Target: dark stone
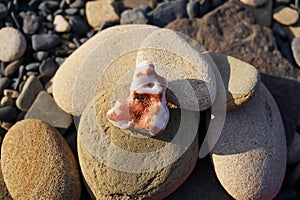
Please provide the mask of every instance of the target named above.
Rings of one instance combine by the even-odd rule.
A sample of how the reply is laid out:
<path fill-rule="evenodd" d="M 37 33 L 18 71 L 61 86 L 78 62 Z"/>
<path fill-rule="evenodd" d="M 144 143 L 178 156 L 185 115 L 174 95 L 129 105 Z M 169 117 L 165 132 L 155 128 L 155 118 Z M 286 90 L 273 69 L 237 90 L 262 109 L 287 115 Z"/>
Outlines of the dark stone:
<path fill-rule="evenodd" d="M 12 122 L 16 120 L 18 115 L 18 113 L 17 109 L 11 106 L 3 106 L 5 107 L 0 107 L 0 121 L 8 122 Z"/>
<path fill-rule="evenodd" d="M 26 71 L 38 71 L 40 64 L 39 62 L 34 62 L 36 63 L 31 63 L 26 65 L 25 68 Z"/>
<path fill-rule="evenodd" d="M 38 76 L 39 74 L 39 72 L 33 71 L 30 71 L 26 72 L 26 75 L 29 76 Z"/>
<path fill-rule="evenodd" d="M 59 130 L 65 131 L 68 129 L 72 122 L 72 117 L 57 106 L 57 105 L 53 98 L 45 91 L 41 91 L 38 95 L 36 99 L 29 110 L 25 116 L 25 119 L 37 119 L 42 120 L 55 127 L 61 129 Z"/>
<path fill-rule="evenodd" d="M 8 14 L 8 10 L 6 6 L 4 5 L 6 4 L 0 3 L 0 19 L 5 19 Z"/>
<path fill-rule="evenodd" d="M 24 33 L 29 34 L 33 34 L 37 32 L 40 28 L 42 24 L 42 22 L 40 18 L 35 12 L 29 11 L 25 13 L 20 13 L 20 14 L 23 19 L 23 29 Z"/>
<path fill-rule="evenodd" d="M 200 5 L 198 1 L 192 1 L 188 3 L 186 8 L 188 17 L 189 17 L 189 19 L 197 18 L 200 17 Z"/>
<path fill-rule="evenodd" d="M 288 144 L 292 141 L 296 128 L 295 122 L 300 113 L 300 70 L 292 66 L 281 54 L 276 45 L 271 29 L 257 24 L 251 11 L 248 7 L 236 0 L 232 0 L 220 6 L 200 19 L 189 20 L 185 19 L 177 20 L 169 24 L 166 28 L 174 29 L 187 35 L 193 38 L 202 45 L 207 51 L 224 53 L 240 59 L 255 66 L 262 75 L 262 81 L 269 89 L 276 101 L 281 113 L 284 124 Z"/>
<path fill-rule="evenodd" d="M 82 0 L 76 0 L 68 6 L 71 8 L 83 8 L 85 6 L 85 2 Z"/>
<path fill-rule="evenodd" d="M 50 77 L 52 77 L 55 73 L 58 68 L 57 64 L 51 59 L 50 58 L 48 59 L 43 61 L 39 68 L 40 73 L 43 75 Z"/>
<path fill-rule="evenodd" d="M 33 9 L 37 9 L 39 5 L 42 1 L 43 0 L 30 0 L 28 4 L 29 7 Z"/>
<path fill-rule="evenodd" d="M 80 35 L 85 35 L 89 30 L 89 26 L 87 24 L 81 17 L 77 16 L 74 16 L 69 19 L 69 23 L 73 32 Z"/>
<path fill-rule="evenodd" d="M 187 7 L 186 6 L 188 2 L 188 0 L 178 0 L 174 1 L 166 2 L 162 3 L 158 4 L 158 5 L 154 10 L 149 13 L 149 16 L 153 18 L 150 21 L 151 24 L 156 25 L 162 27 L 166 25 L 172 21 L 176 19 L 185 18 L 187 17 L 186 9 L 182 9 Z"/>
<path fill-rule="evenodd" d="M 144 13 L 144 15 L 145 15 L 151 11 L 152 9 L 150 6 L 146 5 L 140 5 L 142 6 L 132 9 L 135 11 L 140 11 Z"/>
<path fill-rule="evenodd" d="M 4 76 L 8 76 L 11 77 L 15 74 L 18 69 L 20 65 L 23 61 L 23 59 L 18 60 L 14 61 L 7 65 L 4 71 Z"/>
<path fill-rule="evenodd" d="M 50 0 L 46 1 L 43 1 L 43 2 L 39 4 L 39 9 L 46 13 L 50 14 L 57 10 L 59 7 L 60 2 L 59 1 L 55 1 Z"/>
<path fill-rule="evenodd" d="M 64 11 L 67 15 L 71 15 L 72 16 L 78 13 L 78 9 L 76 8 L 67 8 L 69 9 L 65 9 Z"/>
<path fill-rule="evenodd" d="M 32 38 L 32 46 L 35 51 L 46 51 L 51 49 L 59 45 L 61 41 L 60 37 L 58 35 L 54 34 L 40 34 L 36 35 L 33 35 Z"/>
<path fill-rule="evenodd" d="M 3 94 L 3 90 L 9 88 L 9 87 L 11 83 L 11 79 L 7 77 L 3 77 L 1 78 L 0 79 L 0 96 L 4 95 Z"/>
<path fill-rule="evenodd" d="M 120 24 L 147 24 L 148 22 L 148 20 L 144 13 L 142 11 L 138 11 L 130 9 L 123 11 L 121 15 Z"/>

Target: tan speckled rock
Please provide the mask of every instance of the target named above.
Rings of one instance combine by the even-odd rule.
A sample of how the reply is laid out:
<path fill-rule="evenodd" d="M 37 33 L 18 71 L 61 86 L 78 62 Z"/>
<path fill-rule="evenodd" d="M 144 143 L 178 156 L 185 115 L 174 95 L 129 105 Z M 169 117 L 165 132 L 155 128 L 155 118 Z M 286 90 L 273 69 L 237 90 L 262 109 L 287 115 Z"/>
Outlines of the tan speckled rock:
<path fill-rule="evenodd" d="M 140 29 L 144 29 L 145 35 L 150 34 L 154 30 L 158 30 L 154 26 L 138 25 L 125 25 L 121 26 L 115 26 L 100 32 L 86 42 L 66 59 L 57 71 L 53 80 L 53 95 L 56 102 L 65 112 L 76 115 L 80 115 L 89 101 L 91 101 L 94 96 L 92 96 L 86 100 L 81 98 L 80 100 L 76 98 L 73 99 L 74 88 L 74 84 L 77 75 L 80 69 L 81 65 L 85 59 L 91 52 L 95 48 L 95 44 L 99 44 L 108 40 L 116 36 L 121 33 L 126 33 L 126 32 Z M 94 86 L 85 83 L 88 89 L 86 90 L 91 90 Z M 117 51 L 111 44 L 110 49 L 112 51 Z M 117 49 L 120 45 L 116 44 L 115 46 Z M 110 55 L 108 51 L 105 55 Z"/>
<path fill-rule="evenodd" d="M 0 29 L 0 42 L 1 46 L 0 51 L 0 60 L 4 62 L 10 62 L 18 59 L 23 56 L 26 50 L 27 44 L 26 40 L 24 36 L 19 30 L 10 27 L 7 27 Z"/>
<path fill-rule="evenodd" d="M 115 0 L 98 0 L 96 1 L 87 1 L 86 6 L 86 14 L 87 20 L 90 26 L 96 29 L 100 27 L 103 23 L 108 22 L 117 22 L 120 18 L 117 12 L 116 8 L 118 8 L 118 5 L 120 1 L 119 2 Z"/>
<path fill-rule="evenodd" d="M 196 112 L 174 109 L 170 109 L 170 121 L 165 131 L 159 137 L 150 138 L 119 129 L 110 123 L 106 118 L 106 112 L 112 107 L 113 103 L 110 97 L 113 94 L 111 89 L 98 94 L 95 100 L 90 102 L 82 115 L 79 126 L 78 137 L 78 152 L 81 169 L 86 182 L 95 197 L 102 200 L 111 199 L 163 199 L 171 193 L 185 181 L 194 168 L 198 157 L 198 137 L 196 136 L 197 128 L 195 118 Z"/>
<path fill-rule="evenodd" d="M 3 141 L 1 152 L 1 164 L 4 180 L 11 195 L 15 200 L 22 199 L 80 199 L 81 187 L 77 164 L 75 158 L 66 142 L 57 130 L 44 122 L 30 119 L 31 120 L 24 120 L 17 123 L 9 130 Z"/>
<path fill-rule="evenodd" d="M 273 18 L 280 23 L 284 25 L 291 25 L 295 24 L 298 20 L 299 18 L 299 14 L 296 10 L 289 7 L 278 7 L 278 8 L 274 10 Z"/>
<path fill-rule="evenodd" d="M 223 82 L 225 87 L 227 99 L 227 109 L 232 110 L 238 108 L 246 102 L 251 98 L 258 88 L 260 84 L 260 75 L 258 71 L 253 66 L 238 59 L 233 57 L 218 53 L 209 53 L 209 54 L 215 63 L 222 77 Z"/>
<path fill-rule="evenodd" d="M 212 152 L 212 158 L 217 176 L 219 180 L 228 193 L 236 199 L 274 199 L 281 186 L 285 172 L 286 160 L 286 150 L 285 135 L 280 113 L 274 100 L 269 92 L 264 85 L 261 85 L 257 92 L 249 102 L 237 110 L 227 112 L 226 120 L 223 131 L 220 138 Z"/>
<path fill-rule="evenodd" d="M 2 175 L 1 166 L 0 169 L 0 199 L 3 200 L 12 200 L 12 199 L 9 193 L 5 183 L 4 181 L 3 174 Z"/>

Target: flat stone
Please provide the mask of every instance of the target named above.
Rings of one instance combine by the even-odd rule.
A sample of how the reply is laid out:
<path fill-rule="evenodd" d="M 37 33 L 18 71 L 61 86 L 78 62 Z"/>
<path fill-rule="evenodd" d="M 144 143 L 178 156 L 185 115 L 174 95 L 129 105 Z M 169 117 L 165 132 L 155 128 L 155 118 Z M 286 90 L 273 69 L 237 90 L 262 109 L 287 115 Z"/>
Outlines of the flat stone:
<path fill-rule="evenodd" d="M 148 23 L 148 19 L 147 18 L 143 12 L 138 10 L 139 11 L 131 10 L 124 10 L 121 15 L 120 24 L 146 24 Z"/>
<path fill-rule="evenodd" d="M 52 97 L 45 91 L 41 91 L 38 95 L 30 108 L 25 116 L 25 119 L 38 119 L 46 122 L 52 126 L 64 131 L 69 128 L 72 122 L 72 117 L 59 108 Z"/>
<path fill-rule="evenodd" d="M 33 35 L 32 38 L 32 44 L 33 50 L 38 51 L 46 51 L 51 49 L 59 45 L 61 41 L 60 37 L 58 35 L 54 34 L 39 34 L 37 35 Z"/>
<path fill-rule="evenodd" d="M 20 65 L 23 61 L 21 58 L 20 60 L 16 60 L 12 62 L 7 65 L 4 71 L 4 76 L 8 76 L 10 77 L 14 75 L 18 69 Z"/>
<path fill-rule="evenodd" d="M 35 12 L 29 11 L 28 12 L 20 14 L 23 19 L 23 28 L 24 33 L 29 34 L 35 34 L 40 28 L 42 24 L 42 20 L 40 18 Z"/>
<path fill-rule="evenodd" d="M 298 20 L 299 18 L 299 14 L 296 10 L 289 7 L 279 7 L 274 10 L 273 18 L 280 23 L 287 26 L 295 24 Z"/>
<path fill-rule="evenodd" d="M 247 5 L 253 6 L 254 7 L 258 7 L 263 5 L 267 3 L 269 1 L 267 0 L 240 0 L 241 2 Z"/>
<path fill-rule="evenodd" d="M 34 63 L 30 63 L 25 66 L 25 70 L 28 71 L 38 71 L 39 67 L 41 63 L 39 62 L 32 62 Z"/>
<path fill-rule="evenodd" d="M 24 111 L 28 111 L 35 99 L 41 90 L 43 90 L 43 86 L 38 79 L 34 76 L 30 76 L 26 81 L 20 94 L 16 101 L 16 105 L 20 110 Z"/>
<path fill-rule="evenodd" d="M 26 50 L 27 44 L 26 40 L 22 33 L 18 30 L 10 27 L 5 27 L 1 29 L 0 30 L 0 44 L 2 45 L 0 49 L 0 60 L 4 62 L 10 62 L 18 59 L 22 57 Z"/>
<path fill-rule="evenodd" d="M 18 113 L 15 107 L 9 106 L 3 106 L 5 107 L 0 107 L 0 121 L 8 122 L 12 122 L 16 120 Z"/>
<path fill-rule="evenodd" d="M 67 32 L 71 30 L 71 27 L 66 19 L 61 15 L 56 15 L 53 22 L 54 26 L 54 30 L 57 32 L 61 33 L 62 32 Z"/>
<path fill-rule="evenodd" d="M 150 23 L 160 27 L 163 27 L 172 21 L 176 19 L 184 18 L 188 18 L 187 17 L 186 9 L 182 9 L 182 8 L 186 8 L 186 6 L 188 2 L 187 0 L 175 0 L 177 1 L 172 1 L 160 3 L 154 10 L 149 13 L 149 17 L 150 16 L 154 19 L 150 21 Z"/>
<path fill-rule="evenodd" d="M 231 196 L 236 199 L 274 199 L 280 188 L 285 174 L 286 158 L 286 146 L 285 135 L 280 113 L 274 100 L 265 86 L 261 85 L 256 94 L 250 101 L 239 109 L 227 112 L 224 127 L 220 137 L 217 143 L 211 153 L 214 166 L 217 176 L 222 185 Z"/>
<path fill-rule="evenodd" d="M 57 130 L 46 123 L 39 120 L 34 120 L 24 120 L 17 123 L 8 131 L 3 141 L 1 155 L 1 166 L 4 179 L 8 189 L 13 199 L 38 199 L 42 197 L 49 199 L 71 199 L 80 200 L 81 186 L 79 172 L 75 158 L 65 140 Z"/>
<path fill-rule="evenodd" d="M 299 67 L 300 67 L 300 37 L 297 37 L 293 39 L 291 47 L 292 47 L 292 50 L 294 58 Z"/>
<path fill-rule="evenodd" d="M 88 188 L 97 199 L 150 199 L 163 199 L 178 188 L 190 174 L 194 168 L 197 160 L 198 150 L 198 139 L 194 133 L 195 129 L 195 118 L 193 117 L 196 112 L 179 110 L 179 109 L 170 110 L 170 120 L 166 129 L 159 138 L 152 138 L 139 136 L 131 132 L 125 132 L 108 122 L 106 118 L 106 112 L 110 109 L 113 102 L 110 97 L 114 88 L 109 88 L 97 95 L 95 99 L 86 108 L 81 117 L 78 132 L 78 152 L 81 169 Z M 189 117 L 185 121 L 188 128 L 178 130 L 177 124 L 181 117 Z M 169 141 L 176 135 L 180 136 L 176 144 Z M 97 173 L 97 176 L 92 175 Z M 187 137 L 188 134 L 191 138 Z"/>
<path fill-rule="evenodd" d="M 43 61 L 39 67 L 39 70 L 41 74 L 51 78 L 55 73 L 58 68 L 58 66 L 54 61 L 54 60 L 49 58 L 49 59 Z"/>
<path fill-rule="evenodd" d="M 4 180 L 1 168 L 0 166 L 0 199 L 5 200 L 12 200 L 12 199 L 7 188 L 5 183 Z M 2 143 L 2 138 L 1 140 L 1 145 Z"/>
<path fill-rule="evenodd" d="M 227 110 L 233 110 L 238 108 L 251 99 L 259 87 L 260 83 L 260 75 L 255 67 L 251 66 L 251 65 L 233 57 L 218 53 L 209 53 L 209 56 L 212 58 L 221 74 L 223 82 L 225 87 L 227 99 Z"/>
<path fill-rule="evenodd" d="M 114 0 L 104 0 L 100 1 L 88 1 L 86 4 L 86 14 L 87 20 L 90 26 L 96 29 L 98 29 L 103 23 L 108 22 L 116 22 L 120 20 L 118 13 L 117 13 L 113 4 L 118 4 L 118 1 Z"/>

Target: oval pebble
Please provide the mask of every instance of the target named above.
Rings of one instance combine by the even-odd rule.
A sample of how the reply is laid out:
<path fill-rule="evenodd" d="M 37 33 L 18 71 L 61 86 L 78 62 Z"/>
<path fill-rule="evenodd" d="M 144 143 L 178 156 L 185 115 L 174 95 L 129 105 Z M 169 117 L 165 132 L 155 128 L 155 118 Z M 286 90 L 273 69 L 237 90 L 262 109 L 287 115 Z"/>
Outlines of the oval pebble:
<path fill-rule="evenodd" d="M 15 124 L 7 133 L 3 141 L 1 155 L 1 165 L 4 179 L 9 192 L 13 199 L 41 199 L 42 197 L 45 199 L 80 199 L 81 187 L 79 174 L 75 158 L 65 140 L 56 129 L 41 121 L 37 120 L 24 120 Z"/>
<path fill-rule="evenodd" d="M 238 108 L 248 101 L 254 95 L 260 84 L 260 75 L 256 68 L 251 65 L 240 60 L 236 58 L 219 53 L 209 53 L 209 55 L 215 63 L 222 77 L 223 82 L 225 87 L 227 100 L 227 110 L 233 110 Z"/>
<path fill-rule="evenodd" d="M 0 107 L 0 121 L 11 122 L 15 121 L 17 117 L 18 113 L 15 107 L 9 106 L 3 106 L 5 107 Z"/>
<path fill-rule="evenodd" d="M 280 23 L 287 26 L 295 24 L 299 19 L 299 14 L 296 10 L 289 7 L 279 7 L 274 10 L 273 18 Z"/>
<path fill-rule="evenodd" d="M 25 52 L 27 47 L 27 43 L 25 38 L 23 34 L 18 30 L 10 27 L 5 27 L 1 29 L 0 30 L 0 42 L 1 46 L 0 51 L 0 60 L 4 62 L 10 62 L 18 59 L 23 56 Z"/>
<path fill-rule="evenodd" d="M 284 178 L 287 155 L 285 136 L 282 120 L 277 105 L 269 92 L 265 86 L 261 84 L 255 96 L 246 104 L 237 110 L 227 112 L 225 124 L 221 135 L 212 152 L 212 158 L 217 176 L 220 182 L 230 195 L 236 199 L 273 199 L 279 191 Z"/>
<path fill-rule="evenodd" d="M 153 138 L 143 137 L 131 132 L 125 132 L 108 122 L 106 118 L 106 112 L 111 108 L 113 101 L 108 99 L 112 94 L 112 87 L 106 91 L 99 93 L 95 99 L 88 104 L 80 120 L 78 132 L 78 152 L 81 169 L 85 180 L 88 187 L 96 198 L 101 200 L 120 199 L 163 199 L 179 187 L 186 179 L 190 174 L 194 168 L 198 157 L 198 149 L 197 124 L 194 117 L 196 113 L 191 111 L 186 111 L 175 109 L 170 110 L 170 120 L 166 129 L 160 136 Z M 186 117 L 181 127 L 186 127 L 182 129 L 178 127 L 182 117 Z"/>

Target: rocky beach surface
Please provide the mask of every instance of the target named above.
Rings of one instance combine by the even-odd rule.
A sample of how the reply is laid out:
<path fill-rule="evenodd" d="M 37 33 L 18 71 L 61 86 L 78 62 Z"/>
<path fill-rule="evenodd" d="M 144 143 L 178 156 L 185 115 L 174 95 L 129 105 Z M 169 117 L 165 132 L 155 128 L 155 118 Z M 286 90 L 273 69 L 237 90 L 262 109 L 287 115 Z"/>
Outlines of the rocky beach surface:
<path fill-rule="evenodd" d="M 159 199 L 176 200 L 215 199 L 219 200 L 236 199 L 262 199 L 295 200 L 300 198 L 300 7 L 300 1 L 296 0 L 97 0 L 90 1 L 78 0 L 0 0 L 0 142 L 1 146 L 0 199 Z M 170 113 L 170 121 L 162 135 L 157 137 L 144 137 L 115 127 L 106 118 L 106 113 L 117 99 L 126 96 L 136 63 L 144 60 L 153 60 L 158 71 L 168 80 L 167 103 Z M 199 158 L 199 151 L 210 123 L 217 120 L 211 113 L 220 92 L 214 70 L 219 70 L 224 85 L 226 117 L 220 136 L 210 154 L 203 158 Z M 140 156 L 124 157 L 123 149 Z M 170 74 L 169 68 L 179 74 Z M 209 67 L 214 62 L 216 69 Z M 182 123 L 186 129 L 180 129 Z M 198 125 L 194 130 L 193 123 Z"/>

